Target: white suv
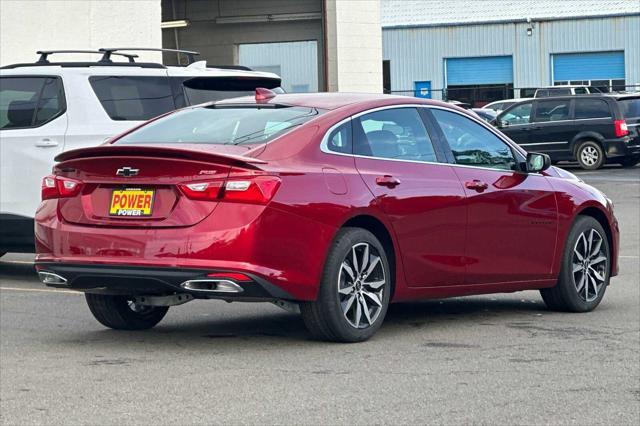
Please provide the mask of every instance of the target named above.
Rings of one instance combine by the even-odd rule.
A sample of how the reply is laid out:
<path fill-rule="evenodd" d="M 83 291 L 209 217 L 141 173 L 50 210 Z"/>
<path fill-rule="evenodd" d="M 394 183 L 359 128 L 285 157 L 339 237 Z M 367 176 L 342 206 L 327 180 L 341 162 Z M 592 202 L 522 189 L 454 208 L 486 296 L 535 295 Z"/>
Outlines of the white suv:
<path fill-rule="evenodd" d="M 155 63 L 135 62 L 136 55 L 121 52 L 135 50 L 172 50 L 166 49 L 102 49 L 98 51 L 55 51 L 39 52 L 40 60 L 34 63 L 10 65 L 0 68 L 0 253 L 8 252 L 30 252 L 34 251 L 33 218 L 40 201 L 41 179 L 51 172 L 55 157 L 63 151 L 101 144 L 109 138 L 158 115 L 189 105 L 250 94 L 258 87 L 280 90 L 280 77 L 271 73 L 253 71 L 243 67 L 228 67 L 208 68 L 205 61 L 194 62 L 193 58 L 198 52 L 179 51 L 189 56 L 190 65 L 173 67 Z M 94 53 L 104 55 L 98 62 L 51 62 L 48 57 L 55 53 Z M 126 61 L 114 62 L 112 56 L 126 57 Z"/>

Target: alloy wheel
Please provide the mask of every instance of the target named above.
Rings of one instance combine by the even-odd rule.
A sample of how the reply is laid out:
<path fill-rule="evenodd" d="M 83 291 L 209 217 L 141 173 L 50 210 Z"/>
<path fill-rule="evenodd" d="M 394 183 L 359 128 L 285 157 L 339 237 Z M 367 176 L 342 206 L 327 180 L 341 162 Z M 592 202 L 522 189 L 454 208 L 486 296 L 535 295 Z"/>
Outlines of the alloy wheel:
<path fill-rule="evenodd" d="M 367 328 L 374 324 L 381 312 L 383 304 L 383 296 L 387 285 L 387 281 L 382 260 L 376 248 L 369 244 L 362 242 L 353 245 L 341 264 L 338 276 L 338 292 L 341 309 L 345 318 L 352 327 L 360 329 Z"/>
<path fill-rule="evenodd" d="M 580 154 L 580 158 L 583 164 L 587 166 L 593 166 L 598 163 L 599 159 L 599 152 L 595 147 L 591 146 L 586 146 L 581 150 Z"/>
<path fill-rule="evenodd" d="M 597 299 L 605 283 L 607 274 L 608 260 L 606 252 L 604 247 L 602 235 L 595 229 L 590 229 L 581 233 L 576 242 L 574 247 L 572 259 L 572 273 L 574 285 L 579 296 L 583 301 L 591 302 Z"/>

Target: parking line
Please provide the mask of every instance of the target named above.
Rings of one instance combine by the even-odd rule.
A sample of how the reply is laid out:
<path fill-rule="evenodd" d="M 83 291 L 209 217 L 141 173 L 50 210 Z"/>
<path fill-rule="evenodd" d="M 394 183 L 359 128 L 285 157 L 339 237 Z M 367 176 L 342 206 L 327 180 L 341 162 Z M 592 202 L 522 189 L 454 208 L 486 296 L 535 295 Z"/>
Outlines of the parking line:
<path fill-rule="evenodd" d="M 15 291 L 32 292 L 38 292 L 57 293 L 72 294 L 81 295 L 84 293 L 76 291 L 61 290 L 41 289 L 27 288 L 5 287 L 0 287 L 0 291 L 5 290 Z"/>

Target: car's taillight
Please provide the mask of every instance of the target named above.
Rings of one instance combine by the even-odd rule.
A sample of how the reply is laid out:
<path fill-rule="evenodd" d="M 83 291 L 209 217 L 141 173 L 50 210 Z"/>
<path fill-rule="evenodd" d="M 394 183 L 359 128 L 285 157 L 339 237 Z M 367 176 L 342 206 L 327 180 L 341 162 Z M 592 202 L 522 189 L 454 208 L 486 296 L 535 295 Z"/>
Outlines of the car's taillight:
<path fill-rule="evenodd" d="M 196 182 L 180 184 L 179 188 L 188 198 L 200 200 L 235 202 L 255 204 L 266 204 L 272 199 L 280 185 L 280 178 L 273 176 L 252 176 L 245 178 L 234 178 L 223 181 L 219 180 L 218 181 Z"/>
<path fill-rule="evenodd" d="M 180 184 L 179 187 L 184 194 L 189 198 L 199 200 L 218 201 L 220 190 L 223 183 L 222 181 L 210 181 L 208 182 L 197 182 L 185 184 Z"/>
<path fill-rule="evenodd" d="M 43 178 L 41 189 L 41 196 L 42 200 L 60 198 L 72 197 L 76 195 L 80 192 L 82 186 L 81 182 L 73 179 L 52 175 L 50 175 Z"/>
<path fill-rule="evenodd" d="M 614 121 L 614 125 L 615 133 L 616 137 L 621 137 L 625 136 L 629 134 L 629 132 L 627 124 L 625 120 L 616 120 Z"/>

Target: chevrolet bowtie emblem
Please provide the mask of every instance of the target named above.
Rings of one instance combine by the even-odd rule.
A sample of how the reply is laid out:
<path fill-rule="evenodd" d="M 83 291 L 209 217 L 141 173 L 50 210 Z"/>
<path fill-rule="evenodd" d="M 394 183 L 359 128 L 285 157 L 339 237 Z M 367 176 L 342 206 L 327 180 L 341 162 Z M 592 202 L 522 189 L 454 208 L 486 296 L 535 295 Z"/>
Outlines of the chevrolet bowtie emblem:
<path fill-rule="evenodd" d="M 116 173 L 116 175 L 126 177 L 135 176 L 139 173 L 139 169 L 134 168 L 130 167 L 126 166 L 128 167 L 123 167 L 118 169 Z"/>

